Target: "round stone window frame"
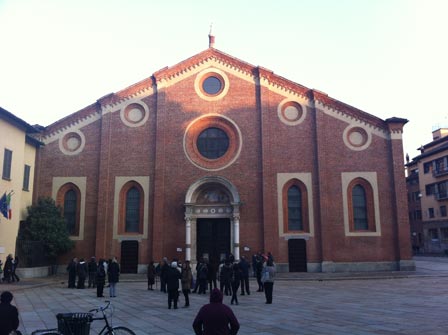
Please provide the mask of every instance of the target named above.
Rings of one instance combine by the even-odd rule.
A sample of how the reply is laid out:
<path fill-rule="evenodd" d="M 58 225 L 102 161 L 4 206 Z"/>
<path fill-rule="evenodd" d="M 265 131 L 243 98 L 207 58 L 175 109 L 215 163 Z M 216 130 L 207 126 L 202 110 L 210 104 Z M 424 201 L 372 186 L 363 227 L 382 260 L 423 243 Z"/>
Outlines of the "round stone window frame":
<path fill-rule="evenodd" d="M 367 149 L 370 145 L 372 140 L 372 136 L 370 132 L 366 129 L 365 128 L 358 125 L 348 125 L 350 126 L 346 127 L 342 135 L 344 143 L 349 149 L 356 151 L 361 151 Z M 350 136 L 355 133 L 359 133 L 362 137 L 361 141 L 358 145 L 358 143 L 353 143 L 350 138 Z"/>
<path fill-rule="evenodd" d="M 68 130 L 59 140 L 59 147 L 60 151 L 66 155 L 76 155 L 83 151 L 86 142 L 84 134 L 79 130 Z M 70 139 L 74 138 L 78 140 L 79 144 L 76 148 L 72 149 L 70 148 L 68 144 L 70 140 Z"/>
<path fill-rule="evenodd" d="M 209 171 L 218 171 L 226 168 L 235 162 L 239 157 L 242 147 L 242 138 L 240 130 L 234 121 L 221 115 L 205 115 L 194 120 L 190 123 L 185 131 L 183 143 L 185 155 L 190 162 L 197 167 Z M 210 159 L 202 156 L 197 147 L 197 141 L 200 134 L 207 128 L 218 128 L 225 132 L 229 139 L 229 145 L 228 149 L 224 155 L 216 159 Z"/>
<path fill-rule="evenodd" d="M 294 126 L 299 124 L 303 122 L 306 116 L 306 108 L 299 102 L 295 100 L 289 98 L 285 98 L 278 106 L 277 110 L 278 116 L 281 122 L 289 126 Z M 286 117 L 285 117 L 284 113 L 286 109 L 286 108 L 290 107 L 291 105 L 297 109 L 301 109 L 298 112 L 302 114 L 298 116 L 296 120 L 291 120 Z"/>
<path fill-rule="evenodd" d="M 211 68 L 204 70 L 197 74 L 194 84 L 195 91 L 201 99 L 208 101 L 215 101 L 223 98 L 228 92 L 230 86 L 228 77 L 227 77 L 226 73 L 218 69 L 214 68 Z M 221 87 L 220 91 L 215 94 L 208 94 L 203 88 L 203 84 L 205 80 L 210 77 L 216 77 L 221 83 Z"/>
<path fill-rule="evenodd" d="M 141 126 L 145 124 L 149 117 L 149 107 L 143 101 L 139 100 L 132 100 L 122 107 L 120 111 L 120 118 L 121 120 L 126 126 L 131 127 L 137 127 Z M 138 107 L 143 109 L 142 111 L 144 114 L 142 118 L 139 121 L 135 122 L 129 118 L 129 112 L 134 108 L 138 108 Z"/>

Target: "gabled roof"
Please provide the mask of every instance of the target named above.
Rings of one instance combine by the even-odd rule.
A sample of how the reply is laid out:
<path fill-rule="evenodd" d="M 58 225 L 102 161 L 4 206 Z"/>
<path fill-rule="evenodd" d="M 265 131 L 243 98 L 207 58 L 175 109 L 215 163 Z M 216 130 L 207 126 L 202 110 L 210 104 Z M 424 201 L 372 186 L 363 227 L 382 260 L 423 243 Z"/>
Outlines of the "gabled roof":
<path fill-rule="evenodd" d="M 16 127 L 22 130 L 26 133 L 35 133 L 39 132 L 38 130 L 29 124 L 25 121 L 16 116 L 10 112 L 1 107 L 0 108 L 0 117 Z"/>
<path fill-rule="evenodd" d="M 317 90 L 308 88 L 276 74 L 272 71 L 259 66 L 255 66 L 227 54 L 212 47 L 211 47 L 199 53 L 170 67 L 166 67 L 157 71 L 151 76 L 126 88 L 115 93 L 109 94 L 97 100 L 97 102 L 50 125 L 46 130 L 51 132 L 61 128 L 70 126 L 73 123 L 77 123 L 98 113 L 106 106 L 113 106 L 147 91 L 152 91 L 156 90 L 158 86 L 185 75 L 209 61 L 214 61 L 228 68 L 259 80 L 270 86 L 278 88 L 286 92 L 291 92 L 309 100 L 313 100 L 321 106 L 345 115 L 351 118 L 359 120 L 378 128 L 387 131 L 387 122 L 379 118 L 331 97 L 324 93 Z"/>

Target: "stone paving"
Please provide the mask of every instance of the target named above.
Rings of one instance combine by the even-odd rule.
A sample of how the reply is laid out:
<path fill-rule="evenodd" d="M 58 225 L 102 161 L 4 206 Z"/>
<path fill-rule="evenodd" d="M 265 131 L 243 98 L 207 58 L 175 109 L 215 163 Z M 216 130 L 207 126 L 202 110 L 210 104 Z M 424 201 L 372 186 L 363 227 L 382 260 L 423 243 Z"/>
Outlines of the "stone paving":
<path fill-rule="evenodd" d="M 295 278 L 287 275 L 275 282 L 274 289 L 274 300 L 272 305 L 265 304 L 264 294 L 256 292 L 256 281 L 251 281 L 251 296 L 238 296 L 240 305 L 230 305 L 230 297 L 225 297 L 224 302 L 232 308 L 241 324 L 240 334 L 277 335 L 325 334 L 330 335 L 355 334 L 359 335 L 382 334 L 429 334 L 434 335 L 448 334 L 448 258 L 416 258 L 417 271 L 412 274 L 399 274 L 392 276 L 385 273 L 350 277 L 345 276 L 299 275 Z M 112 299 L 114 325 L 123 325 L 129 327 L 138 335 L 149 334 L 194 334 L 191 324 L 199 308 L 208 301 L 208 295 L 191 294 L 191 308 L 167 309 L 167 296 L 159 291 L 148 291 L 143 277 L 124 277 L 118 285 L 118 297 Z M 66 288 L 65 278 L 41 280 L 23 280 L 17 285 L 0 285 L 0 291 L 11 288 L 15 296 L 14 304 L 18 307 L 21 319 L 20 330 L 26 335 L 37 329 L 56 327 L 56 314 L 67 312 L 85 312 L 102 304 L 109 299 L 105 288 L 106 298 L 96 298 L 96 291 L 92 289 L 79 290 Z M 91 324 L 91 334 L 97 334 L 103 325 L 99 320 Z M 183 306 L 183 298 L 181 294 L 179 306 Z"/>

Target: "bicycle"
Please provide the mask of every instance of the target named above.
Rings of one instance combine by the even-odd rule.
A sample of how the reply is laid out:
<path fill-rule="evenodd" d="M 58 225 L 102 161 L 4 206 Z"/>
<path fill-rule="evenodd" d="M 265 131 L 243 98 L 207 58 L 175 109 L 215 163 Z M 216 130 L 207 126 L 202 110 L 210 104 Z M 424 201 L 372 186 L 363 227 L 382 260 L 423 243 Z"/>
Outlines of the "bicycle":
<path fill-rule="evenodd" d="M 105 324 L 101 331 L 97 335 L 136 335 L 133 331 L 126 327 L 122 326 L 112 326 L 105 312 L 111 305 L 111 301 L 105 301 L 106 305 L 91 310 L 87 313 L 75 313 L 59 314 L 57 315 L 58 323 L 58 329 L 35 330 L 31 335 L 79 335 L 77 334 L 88 335 L 90 332 L 90 323 L 97 320 L 104 320 Z M 93 316 L 101 311 L 102 316 L 98 317 Z"/>

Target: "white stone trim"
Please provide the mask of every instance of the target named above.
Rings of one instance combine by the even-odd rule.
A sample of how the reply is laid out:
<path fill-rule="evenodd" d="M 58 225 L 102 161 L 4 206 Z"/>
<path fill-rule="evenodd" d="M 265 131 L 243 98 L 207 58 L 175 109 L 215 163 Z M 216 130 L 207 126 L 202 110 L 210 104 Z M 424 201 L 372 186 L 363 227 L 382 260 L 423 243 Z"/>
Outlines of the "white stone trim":
<path fill-rule="evenodd" d="M 150 176 L 116 176 L 115 178 L 114 199 L 113 226 L 113 239 L 120 239 L 125 240 L 133 238 L 141 238 L 148 239 L 148 231 L 149 209 L 148 200 L 149 194 L 150 180 Z M 119 200 L 120 192 L 123 187 L 126 183 L 131 181 L 135 181 L 142 187 L 144 199 L 143 204 L 143 234 L 118 234 L 119 207 Z"/>
<path fill-rule="evenodd" d="M 379 195 L 377 179 L 377 172 L 341 172 L 342 190 L 343 209 L 344 219 L 344 226 L 345 236 L 381 236 L 380 212 L 379 205 Z M 349 218 L 348 195 L 348 186 L 355 178 L 362 178 L 369 182 L 372 188 L 373 193 L 374 209 L 375 226 L 376 230 L 375 232 L 350 232 Z"/>
<path fill-rule="evenodd" d="M 53 177 L 52 184 L 52 198 L 55 199 L 57 198 L 57 194 L 61 187 L 67 183 L 71 183 L 77 186 L 80 192 L 81 197 L 80 202 L 79 235 L 77 236 L 70 236 L 70 239 L 75 240 L 84 240 L 85 213 L 86 195 L 87 181 L 87 177 Z"/>
<path fill-rule="evenodd" d="M 278 106 L 277 111 L 278 116 L 281 122 L 289 126 L 293 126 L 297 125 L 301 123 L 305 120 L 307 113 L 307 108 L 304 106 L 298 101 L 294 99 L 287 98 L 283 100 L 282 100 Z M 284 105 L 289 102 L 294 102 L 300 105 L 302 109 L 302 114 L 298 120 L 292 121 L 289 120 L 284 117 L 282 111 Z"/>
<path fill-rule="evenodd" d="M 85 136 L 84 135 L 81 131 L 77 129 L 78 130 L 70 130 L 62 134 L 62 135 L 59 139 L 59 148 L 62 153 L 66 155 L 71 156 L 76 155 L 82 152 L 85 146 L 86 142 Z M 67 150 L 64 146 L 64 139 L 66 135 L 71 134 L 69 133 L 74 133 L 78 135 L 80 137 L 81 141 L 80 145 L 76 150 L 72 151 Z"/>
<path fill-rule="evenodd" d="M 372 141 L 372 137 L 371 133 L 369 129 L 363 126 L 351 124 L 347 126 L 343 132 L 342 136 L 344 144 L 350 149 L 354 151 L 361 151 L 367 149 L 370 145 Z M 363 129 L 366 133 L 367 137 L 366 141 L 363 145 L 359 146 L 355 146 L 351 144 L 348 137 L 349 135 L 350 130 L 354 129 L 355 128 L 359 128 Z"/>
<path fill-rule="evenodd" d="M 314 236 L 314 214 L 313 197 L 312 178 L 312 174 L 308 172 L 302 173 L 277 173 L 277 181 L 278 219 L 279 236 L 286 238 L 294 236 L 296 237 L 299 236 L 307 239 Z M 284 185 L 292 179 L 296 179 L 302 182 L 305 186 L 307 190 L 308 202 L 309 229 L 309 233 L 285 233 L 283 225 L 283 210 L 282 193 Z"/>

